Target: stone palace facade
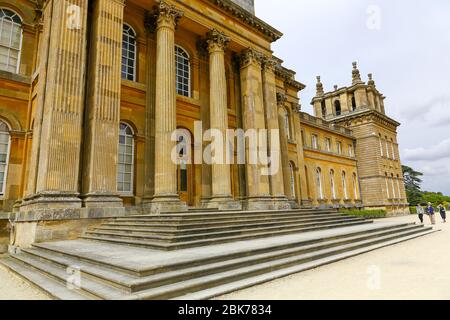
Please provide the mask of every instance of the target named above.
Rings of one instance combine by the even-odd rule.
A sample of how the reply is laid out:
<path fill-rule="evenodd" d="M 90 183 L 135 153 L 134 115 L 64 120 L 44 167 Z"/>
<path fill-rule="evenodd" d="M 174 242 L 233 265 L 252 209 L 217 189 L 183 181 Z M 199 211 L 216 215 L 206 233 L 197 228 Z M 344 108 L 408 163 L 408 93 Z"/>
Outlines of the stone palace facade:
<path fill-rule="evenodd" d="M 367 84 L 362 80 L 356 64 L 353 69 L 351 86 L 326 93 L 318 78 L 317 95 L 313 100 L 314 117 L 300 111 L 299 92 L 306 86 L 295 80 L 295 72 L 284 67 L 281 60 L 273 56 L 270 44 L 282 37 L 281 33 L 255 16 L 252 0 L 160 0 L 11 0 L 0 2 L 0 185 L 2 212 L 15 212 L 15 237 L 17 243 L 74 237 L 95 220 L 135 212 L 179 212 L 191 207 L 225 210 L 232 209 L 256 210 L 302 207 L 365 207 L 399 213 L 408 211 L 398 149 L 396 128 L 400 125 L 385 114 L 384 97 L 377 89 L 371 75 Z M 279 130 L 281 151 L 278 155 L 282 169 L 270 176 L 262 175 L 259 164 L 201 164 L 171 161 L 171 153 L 176 143 L 170 135 L 179 127 L 194 136 L 198 121 L 202 130 L 253 129 Z M 208 145 L 190 138 L 194 148 L 202 150 Z"/>

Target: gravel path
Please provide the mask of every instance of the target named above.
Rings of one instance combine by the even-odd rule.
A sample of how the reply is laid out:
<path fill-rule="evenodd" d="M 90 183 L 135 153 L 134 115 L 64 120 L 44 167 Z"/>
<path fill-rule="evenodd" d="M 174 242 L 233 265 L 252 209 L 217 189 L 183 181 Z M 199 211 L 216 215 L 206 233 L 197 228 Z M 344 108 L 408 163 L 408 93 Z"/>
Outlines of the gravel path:
<path fill-rule="evenodd" d="M 440 218 L 436 217 L 438 222 L 436 227 L 443 230 L 437 233 L 342 261 L 326 266 L 273 281 L 268 283 L 220 297 L 219 300 L 251 300 L 255 299 L 286 300 L 311 300 L 328 299 L 346 300 L 350 299 L 363 300 L 377 299 L 386 300 L 400 299 L 409 300 L 425 300 L 429 299 L 442 300 L 450 300 L 450 224 L 442 224 Z M 416 215 L 407 217 L 393 218 L 389 220 L 396 221 L 416 222 Z"/>
<path fill-rule="evenodd" d="M 0 264 L 0 300 L 49 300 L 49 297 L 43 293 L 43 292 L 26 282 L 16 275 L 10 272 L 2 266 Z"/>

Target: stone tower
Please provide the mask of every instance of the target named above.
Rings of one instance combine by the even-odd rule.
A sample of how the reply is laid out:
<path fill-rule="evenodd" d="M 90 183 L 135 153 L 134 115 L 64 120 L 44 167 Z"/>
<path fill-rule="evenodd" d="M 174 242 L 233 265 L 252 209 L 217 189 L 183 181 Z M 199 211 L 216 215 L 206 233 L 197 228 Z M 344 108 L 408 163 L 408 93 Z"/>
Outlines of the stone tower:
<path fill-rule="evenodd" d="M 341 125 L 351 129 L 356 140 L 356 154 L 358 162 L 358 169 L 360 180 L 360 188 L 365 207 L 371 209 L 384 209 L 394 213 L 403 213 L 408 211 L 408 206 L 404 184 L 397 140 L 397 129 L 400 124 L 386 115 L 384 102 L 385 98 L 377 88 L 372 74 L 368 74 L 368 80 L 366 84 L 362 79 L 356 62 L 354 62 L 352 72 L 352 83 L 350 87 L 341 87 L 335 86 L 333 91 L 325 92 L 320 77 L 317 77 L 316 94 L 312 101 L 315 116 L 334 124 Z"/>
<path fill-rule="evenodd" d="M 233 2 L 237 4 L 245 9 L 249 12 L 253 14 L 255 14 L 255 11 L 254 0 L 230 0 Z"/>

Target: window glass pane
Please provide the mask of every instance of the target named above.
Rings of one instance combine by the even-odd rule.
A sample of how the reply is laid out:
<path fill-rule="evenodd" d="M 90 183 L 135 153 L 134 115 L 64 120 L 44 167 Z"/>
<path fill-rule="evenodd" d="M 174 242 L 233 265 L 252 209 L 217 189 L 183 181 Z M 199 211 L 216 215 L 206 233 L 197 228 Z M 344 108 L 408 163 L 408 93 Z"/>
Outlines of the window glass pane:
<path fill-rule="evenodd" d="M 175 46 L 175 56 L 176 64 L 175 63 L 176 70 L 176 80 L 177 94 L 188 97 L 190 97 L 190 62 L 189 55 L 181 47 Z"/>
<path fill-rule="evenodd" d="M 0 69 L 3 70 L 15 73 L 17 69 L 20 53 L 22 30 L 22 25 L 21 18 L 16 14 L 12 11 L 2 8 L 0 11 Z"/>
<path fill-rule="evenodd" d="M 134 140 L 132 128 L 122 122 L 120 125 L 119 144 L 119 150 L 118 159 L 119 163 L 118 167 L 117 186 L 117 191 L 124 193 L 133 193 L 133 187 L 134 149 Z"/>

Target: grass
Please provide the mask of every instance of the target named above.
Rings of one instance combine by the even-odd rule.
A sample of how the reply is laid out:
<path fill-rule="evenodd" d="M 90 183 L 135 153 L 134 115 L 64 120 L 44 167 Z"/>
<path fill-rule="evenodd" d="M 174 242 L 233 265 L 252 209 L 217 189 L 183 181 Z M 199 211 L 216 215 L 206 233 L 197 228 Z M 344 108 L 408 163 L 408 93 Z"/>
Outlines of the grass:
<path fill-rule="evenodd" d="M 341 213 L 349 215 L 354 216 L 371 219 L 377 219 L 386 218 L 388 213 L 384 210 L 348 210 L 344 209 L 339 211 L 341 212 Z"/>

